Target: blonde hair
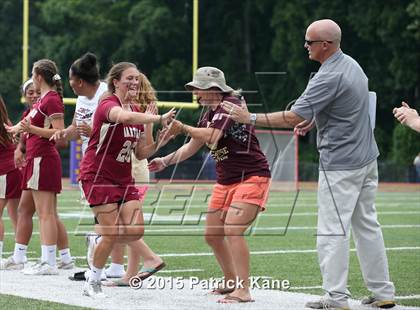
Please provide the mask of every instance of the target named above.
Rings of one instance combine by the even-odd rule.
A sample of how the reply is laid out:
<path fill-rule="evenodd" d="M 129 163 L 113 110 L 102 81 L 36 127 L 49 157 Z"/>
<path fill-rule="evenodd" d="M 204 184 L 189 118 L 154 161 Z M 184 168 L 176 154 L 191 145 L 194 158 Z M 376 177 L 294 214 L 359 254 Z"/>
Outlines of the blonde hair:
<path fill-rule="evenodd" d="M 144 74 L 140 72 L 139 81 L 139 93 L 138 100 L 140 111 L 143 112 L 146 110 L 147 105 L 157 101 L 157 99 L 156 92 L 148 78 Z"/>

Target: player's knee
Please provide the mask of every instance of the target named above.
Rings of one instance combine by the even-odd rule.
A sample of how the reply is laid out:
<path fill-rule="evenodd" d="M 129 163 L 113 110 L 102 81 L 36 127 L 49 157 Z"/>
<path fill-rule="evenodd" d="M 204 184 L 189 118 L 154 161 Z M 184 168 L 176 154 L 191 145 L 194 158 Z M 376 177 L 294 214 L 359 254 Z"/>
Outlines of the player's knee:
<path fill-rule="evenodd" d="M 138 240 L 142 238 L 144 234 L 144 227 L 142 226 L 131 226 L 127 228 L 124 234 L 119 237 L 123 239 L 127 242 L 130 242 Z"/>
<path fill-rule="evenodd" d="M 242 237 L 243 235 L 243 228 L 239 227 L 225 227 L 224 230 L 225 234 L 228 239 L 230 239 L 238 237 Z"/>
<path fill-rule="evenodd" d="M 212 247 L 217 246 L 222 244 L 224 240 L 224 235 L 205 234 L 205 240 L 208 245 Z"/>

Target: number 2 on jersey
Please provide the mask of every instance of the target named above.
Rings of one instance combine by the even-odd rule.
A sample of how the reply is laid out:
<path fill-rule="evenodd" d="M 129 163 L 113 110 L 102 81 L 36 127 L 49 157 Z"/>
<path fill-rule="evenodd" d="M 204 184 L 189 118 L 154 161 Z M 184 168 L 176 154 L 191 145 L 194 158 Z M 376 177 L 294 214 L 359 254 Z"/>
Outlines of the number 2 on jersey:
<path fill-rule="evenodd" d="M 129 163 L 131 160 L 131 151 L 135 149 L 137 142 L 133 142 L 128 140 L 126 141 L 125 141 L 121 150 L 118 155 L 116 160 L 123 163 L 125 162 Z"/>

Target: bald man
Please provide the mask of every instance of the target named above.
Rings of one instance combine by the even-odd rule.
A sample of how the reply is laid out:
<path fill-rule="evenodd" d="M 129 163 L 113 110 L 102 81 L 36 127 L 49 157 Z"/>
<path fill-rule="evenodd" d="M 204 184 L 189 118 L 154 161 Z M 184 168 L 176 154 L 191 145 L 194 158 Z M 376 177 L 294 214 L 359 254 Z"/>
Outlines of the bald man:
<path fill-rule="evenodd" d="M 318 214 L 317 249 L 325 294 L 321 300 L 307 303 L 306 307 L 316 309 L 349 309 L 348 300 L 350 293 L 347 288 L 349 257 L 350 229 L 352 230 L 361 268 L 365 282 L 372 295 L 362 300 L 362 303 L 381 308 L 390 308 L 395 306 L 394 299 L 395 288 L 389 278 L 388 265 L 382 233 L 374 205 L 378 182 L 377 158 L 379 154 L 369 119 L 369 105 L 368 78 L 355 60 L 340 50 L 341 34 L 340 28 L 333 20 L 320 20 L 314 22 L 307 28 L 304 46 L 307 50 L 310 59 L 321 63 L 319 70 L 309 82 L 304 92 L 296 101 L 290 111 L 283 111 L 266 114 L 252 114 L 248 112 L 246 105 L 239 106 L 226 102 L 222 104 L 225 110 L 235 121 L 269 127 L 294 128 L 297 133 L 303 135 L 316 125 L 317 129 L 317 146 L 320 156 L 318 194 Z"/>

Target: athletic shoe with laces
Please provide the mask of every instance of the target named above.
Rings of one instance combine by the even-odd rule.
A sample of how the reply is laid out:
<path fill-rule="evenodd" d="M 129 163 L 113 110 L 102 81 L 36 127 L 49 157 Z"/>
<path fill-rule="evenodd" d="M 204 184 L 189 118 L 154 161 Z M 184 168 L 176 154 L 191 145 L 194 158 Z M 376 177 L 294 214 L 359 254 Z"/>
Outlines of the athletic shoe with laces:
<path fill-rule="evenodd" d="M 351 309 L 347 306 L 340 306 L 336 304 L 335 305 L 332 301 L 321 299 L 322 300 L 311 302 L 307 302 L 305 305 L 306 308 L 317 309 L 337 310 L 349 310 Z"/>
<path fill-rule="evenodd" d="M 395 305 L 396 307 L 395 301 L 391 300 L 377 300 L 374 296 L 370 296 L 362 299 L 361 304 L 366 305 L 370 305 L 370 306 L 384 309 L 393 308 Z"/>
<path fill-rule="evenodd" d="M 0 270 L 23 270 L 24 268 L 25 267 L 23 262 L 21 263 L 16 263 L 14 260 L 13 255 L 6 259 L 2 259 L 0 263 Z"/>
<path fill-rule="evenodd" d="M 64 261 L 59 261 L 57 264 L 57 268 L 59 269 L 68 270 L 73 269 L 75 267 L 74 262 L 72 259 L 70 262 L 66 263 L 62 262 Z"/>
<path fill-rule="evenodd" d="M 104 298 L 107 296 L 102 292 L 101 283 L 100 281 L 86 281 L 84 285 L 83 291 L 83 295 L 86 296 L 88 296 L 94 298 Z"/>
<path fill-rule="evenodd" d="M 58 270 L 56 266 L 52 266 L 50 265 L 46 262 L 40 262 L 31 267 L 32 268 L 25 269 L 23 273 L 26 275 L 58 275 Z"/>

